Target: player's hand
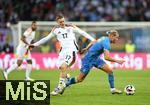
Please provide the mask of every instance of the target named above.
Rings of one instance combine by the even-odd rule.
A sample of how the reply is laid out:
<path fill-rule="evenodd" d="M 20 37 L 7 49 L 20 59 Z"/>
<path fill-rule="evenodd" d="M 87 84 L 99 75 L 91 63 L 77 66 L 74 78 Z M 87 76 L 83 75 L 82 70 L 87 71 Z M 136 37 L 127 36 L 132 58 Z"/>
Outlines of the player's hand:
<path fill-rule="evenodd" d="M 84 53 L 88 51 L 86 50 L 88 49 L 84 48 L 78 52 L 81 54 L 85 54 Z"/>
<path fill-rule="evenodd" d="M 117 60 L 117 63 L 122 64 L 126 61 L 123 59 L 119 59 L 121 60 Z"/>
<path fill-rule="evenodd" d="M 35 47 L 33 44 L 30 44 L 29 47 L 30 51 L 31 50 Z"/>

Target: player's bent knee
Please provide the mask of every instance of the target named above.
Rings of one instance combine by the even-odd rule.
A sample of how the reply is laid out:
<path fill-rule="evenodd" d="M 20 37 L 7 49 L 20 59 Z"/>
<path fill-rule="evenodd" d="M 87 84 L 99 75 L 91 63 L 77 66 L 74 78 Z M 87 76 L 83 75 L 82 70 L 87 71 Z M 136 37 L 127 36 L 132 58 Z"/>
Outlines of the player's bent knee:
<path fill-rule="evenodd" d="M 22 60 L 18 60 L 17 63 L 18 67 L 19 66 L 21 65 L 23 61 Z"/>
<path fill-rule="evenodd" d="M 69 66 L 65 64 L 61 64 L 63 65 L 59 68 L 62 70 L 66 70 L 68 67 Z"/>
<path fill-rule="evenodd" d="M 106 73 L 111 74 L 114 72 L 111 70 Z"/>
<path fill-rule="evenodd" d="M 18 66 L 21 66 L 21 63 L 17 63 Z"/>
<path fill-rule="evenodd" d="M 112 74 L 113 72 L 111 68 L 110 69 L 109 65 L 105 64 L 106 65 L 103 65 L 101 69 L 108 74 Z"/>
<path fill-rule="evenodd" d="M 113 73 L 112 69 L 109 69 L 105 70 L 107 74 L 112 74 Z"/>

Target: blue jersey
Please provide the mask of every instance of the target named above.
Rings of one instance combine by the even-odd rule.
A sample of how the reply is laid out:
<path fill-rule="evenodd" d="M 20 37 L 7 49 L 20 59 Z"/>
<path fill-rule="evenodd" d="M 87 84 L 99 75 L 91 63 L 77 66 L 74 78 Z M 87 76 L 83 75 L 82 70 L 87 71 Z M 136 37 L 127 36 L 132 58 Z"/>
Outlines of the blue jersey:
<path fill-rule="evenodd" d="M 88 51 L 85 56 L 82 60 L 82 65 L 80 71 L 86 75 L 87 75 L 92 67 L 95 67 L 100 69 L 104 64 L 106 64 L 104 60 L 103 60 L 99 57 L 104 51 L 105 50 L 110 50 L 111 48 L 110 43 L 110 39 L 107 37 L 103 37 L 99 39 L 98 40 Z"/>
<path fill-rule="evenodd" d="M 99 58 L 99 57 L 104 51 L 105 50 L 110 50 L 111 48 L 110 43 L 110 39 L 107 37 L 102 37 L 99 39 L 98 40 L 88 51 L 85 56 L 83 60 L 86 60 L 87 63 L 89 61 L 90 62 Z"/>

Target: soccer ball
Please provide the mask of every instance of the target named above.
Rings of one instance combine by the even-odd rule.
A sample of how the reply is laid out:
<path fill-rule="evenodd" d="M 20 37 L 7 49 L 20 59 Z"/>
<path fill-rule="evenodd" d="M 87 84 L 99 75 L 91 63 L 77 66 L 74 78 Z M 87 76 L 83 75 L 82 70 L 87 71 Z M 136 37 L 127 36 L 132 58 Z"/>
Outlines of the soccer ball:
<path fill-rule="evenodd" d="M 127 94 L 125 95 L 134 95 L 135 91 L 135 87 L 132 85 L 128 85 L 124 88 L 124 92 Z"/>

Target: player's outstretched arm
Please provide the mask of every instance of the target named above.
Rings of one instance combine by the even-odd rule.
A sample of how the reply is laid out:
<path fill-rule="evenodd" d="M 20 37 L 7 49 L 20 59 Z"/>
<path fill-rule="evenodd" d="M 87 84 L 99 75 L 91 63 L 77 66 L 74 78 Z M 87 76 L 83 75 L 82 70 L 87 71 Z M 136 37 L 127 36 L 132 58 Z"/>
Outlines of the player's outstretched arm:
<path fill-rule="evenodd" d="M 78 27 L 74 25 L 73 24 L 74 30 L 74 31 L 82 35 L 88 39 L 92 41 L 95 41 L 95 39 L 86 32 L 82 30 Z"/>
<path fill-rule="evenodd" d="M 125 60 L 121 59 L 116 59 L 111 57 L 110 54 L 109 50 L 104 50 L 104 56 L 105 60 L 112 61 L 110 62 L 115 62 L 121 64 L 125 62 Z"/>
<path fill-rule="evenodd" d="M 54 35 L 51 31 L 50 34 L 42 39 L 31 45 L 34 46 L 38 46 L 45 43 L 46 42 L 51 39 Z"/>
<path fill-rule="evenodd" d="M 80 52 L 80 54 L 82 54 L 86 53 L 89 48 L 95 43 L 96 43 L 96 40 L 91 42 L 87 45 L 87 47 L 82 49 Z"/>

